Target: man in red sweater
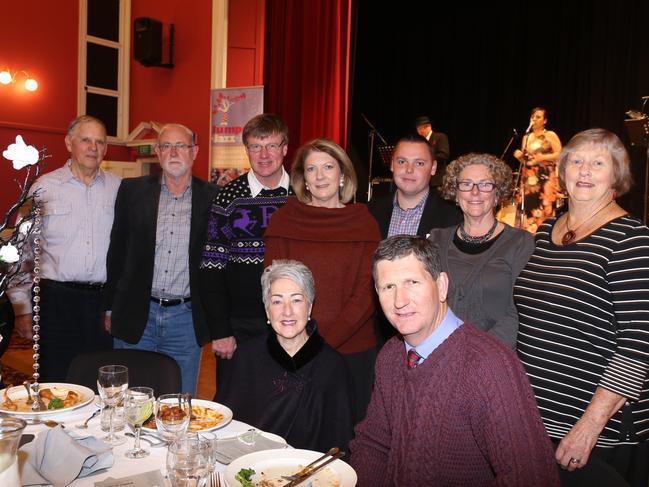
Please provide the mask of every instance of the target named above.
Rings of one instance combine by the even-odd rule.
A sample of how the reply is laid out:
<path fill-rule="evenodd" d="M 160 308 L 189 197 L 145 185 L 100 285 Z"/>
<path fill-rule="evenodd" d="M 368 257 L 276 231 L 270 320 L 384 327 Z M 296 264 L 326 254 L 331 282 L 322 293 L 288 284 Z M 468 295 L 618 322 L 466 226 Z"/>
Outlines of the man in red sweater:
<path fill-rule="evenodd" d="M 516 355 L 504 345 L 456 317 L 447 305 L 448 277 L 441 271 L 436 246 L 427 240 L 410 236 L 393 236 L 382 242 L 375 253 L 373 267 L 375 286 L 384 314 L 400 334 L 386 343 L 377 360 L 374 390 L 366 417 L 356 428 L 356 438 L 351 444 L 351 462 L 359 477 L 358 486 L 493 486 L 550 487 L 559 485 L 558 474 L 550 441 L 543 427 L 527 377 Z"/>

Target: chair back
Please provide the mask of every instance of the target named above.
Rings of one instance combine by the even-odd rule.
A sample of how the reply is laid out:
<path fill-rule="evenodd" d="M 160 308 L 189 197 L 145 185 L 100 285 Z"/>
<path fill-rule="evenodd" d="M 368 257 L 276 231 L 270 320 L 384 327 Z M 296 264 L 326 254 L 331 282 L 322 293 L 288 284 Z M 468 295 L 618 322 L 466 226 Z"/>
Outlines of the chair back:
<path fill-rule="evenodd" d="M 124 365 L 128 367 L 129 377 L 129 387 L 144 386 L 153 388 L 155 396 L 172 393 L 181 392 L 181 374 L 179 366 L 173 358 L 161 353 L 151 351 L 131 349 L 115 349 L 81 354 L 74 358 L 69 367 L 66 380 L 70 383 L 83 385 L 97 392 L 97 382 L 98 368 L 105 365 Z"/>

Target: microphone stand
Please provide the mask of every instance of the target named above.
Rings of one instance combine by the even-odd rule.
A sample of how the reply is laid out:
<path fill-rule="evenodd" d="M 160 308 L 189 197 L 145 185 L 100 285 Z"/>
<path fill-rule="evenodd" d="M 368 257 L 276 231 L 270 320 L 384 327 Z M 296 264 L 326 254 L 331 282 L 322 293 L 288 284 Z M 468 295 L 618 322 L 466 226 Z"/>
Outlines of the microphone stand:
<path fill-rule="evenodd" d="M 501 156 L 500 157 L 501 160 L 504 160 L 505 154 L 509 151 L 510 147 L 515 139 L 518 137 L 518 133 L 515 128 L 512 130 L 512 134 Z"/>
<path fill-rule="evenodd" d="M 388 145 L 386 141 L 374 126 L 365 115 L 361 113 L 361 117 L 364 121 L 371 129 L 368 135 L 368 148 L 369 154 L 368 177 L 368 182 L 367 201 L 370 202 L 372 195 L 372 170 L 374 154 L 375 137 L 378 136 L 384 145 Z"/>
<path fill-rule="evenodd" d="M 512 194 L 514 199 L 516 198 L 516 193 L 518 192 L 520 196 L 520 204 L 518 207 L 515 222 L 516 228 L 523 228 L 525 220 L 525 201 L 523 173 L 525 166 L 526 151 L 530 133 L 532 133 L 532 126 L 531 124 L 524 136 L 524 144 L 522 148 L 522 161 L 519 161 L 519 167 L 516 181 L 514 185 Z"/>

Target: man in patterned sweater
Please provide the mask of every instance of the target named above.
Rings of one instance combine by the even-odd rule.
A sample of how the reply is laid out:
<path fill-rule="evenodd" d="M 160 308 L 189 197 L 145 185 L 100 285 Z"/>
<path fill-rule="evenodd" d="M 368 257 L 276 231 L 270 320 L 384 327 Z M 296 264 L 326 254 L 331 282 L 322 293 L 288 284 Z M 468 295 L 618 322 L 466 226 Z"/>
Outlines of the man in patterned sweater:
<path fill-rule="evenodd" d="M 215 198 L 209 216 L 207 235 L 201 263 L 202 275 L 206 289 L 205 302 L 208 323 L 211 330 L 217 330 L 212 342 L 212 348 L 217 357 L 217 383 L 227 374 L 227 369 L 238 343 L 267 332 L 266 317 L 262 302 L 260 279 L 263 270 L 264 250 L 264 234 L 273 213 L 285 203 L 289 194 L 293 194 L 289 184 L 289 176 L 283 167 L 283 160 L 287 153 L 288 127 L 280 118 L 272 114 L 261 114 L 251 119 L 244 128 L 242 137 L 251 166 L 250 171 L 227 184 Z"/>
<path fill-rule="evenodd" d="M 550 441 L 544 429 L 527 377 L 516 355 L 502 343 L 456 317 L 447 305 L 448 276 L 441 271 L 437 249 L 430 241 L 414 236 L 395 236 L 381 242 L 374 256 L 373 269 L 376 290 L 385 315 L 401 335 L 387 342 L 378 356 L 373 394 L 365 419 L 356 427 L 356 437 L 351 444 L 351 463 L 358 475 L 358 486 L 474 486 L 550 487 L 559 485 L 558 473 Z"/>

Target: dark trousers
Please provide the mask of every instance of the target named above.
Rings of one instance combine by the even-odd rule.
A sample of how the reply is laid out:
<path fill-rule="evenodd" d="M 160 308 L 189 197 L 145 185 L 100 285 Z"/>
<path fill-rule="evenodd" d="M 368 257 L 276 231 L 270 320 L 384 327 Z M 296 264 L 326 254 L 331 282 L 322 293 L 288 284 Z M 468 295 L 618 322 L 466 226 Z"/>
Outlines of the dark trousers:
<path fill-rule="evenodd" d="M 624 445 L 613 448 L 595 448 L 585 466 L 572 472 L 559 468 L 560 478 L 562 487 L 647 487 L 649 479 L 649 443 L 645 442 L 636 445 Z M 554 443 L 554 448 L 558 447 L 558 443 Z"/>
<path fill-rule="evenodd" d="M 112 349 L 112 337 L 104 330 L 101 291 L 97 289 L 70 288 L 54 281 L 43 280 L 41 284 L 40 339 L 40 382 L 64 382 L 72 359 L 80 353 Z"/>

